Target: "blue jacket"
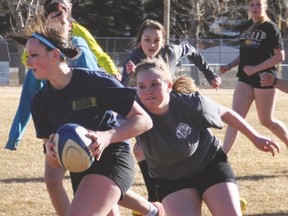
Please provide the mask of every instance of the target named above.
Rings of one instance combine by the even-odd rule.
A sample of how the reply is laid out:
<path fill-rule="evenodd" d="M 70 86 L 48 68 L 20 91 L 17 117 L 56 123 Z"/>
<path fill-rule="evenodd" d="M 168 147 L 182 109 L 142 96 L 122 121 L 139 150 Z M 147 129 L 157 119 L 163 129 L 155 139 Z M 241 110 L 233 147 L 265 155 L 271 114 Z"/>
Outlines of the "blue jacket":
<path fill-rule="evenodd" d="M 17 147 L 25 131 L 27 125 L 31 117 L 30 104 L 31 101 L 36 92 L 41 88 L 46 81 L 44 80 L 39 80 L 35 79 L 32 70 L 28 69 L 23 85 L 19 103 L 18 108 L 13 121 L 9 134 L 9 138 L 5 148 L 12 150 L 16 150 Z M 82 51 L 80 55 L 77 59 L 68 61 L 69 66 L 74 67 L 86 68 L 94 70 L 100 70 L 97 64 L 97 60 L 94 54 L 92 53 L 84 39 L 80 37 L 71 37 L 71 41 L 72 45 L 76 47 Z"/>

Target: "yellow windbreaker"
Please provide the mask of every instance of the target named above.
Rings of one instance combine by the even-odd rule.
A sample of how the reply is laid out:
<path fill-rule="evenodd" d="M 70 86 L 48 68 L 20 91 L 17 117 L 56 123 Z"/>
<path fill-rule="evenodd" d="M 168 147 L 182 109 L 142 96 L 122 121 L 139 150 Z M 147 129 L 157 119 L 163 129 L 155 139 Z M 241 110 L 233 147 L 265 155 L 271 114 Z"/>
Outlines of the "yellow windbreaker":
<path fill-rule="evenodd" d="M 71 36 L 76 36 L 81 37 L 87 42 L 88 46 L 95 56 L 96 56 L 98 64 L 106 71 L 110 74 L 113 75 L 117 75 L 119 74 L 115 65 L 109 55 L 103 51 L 101 47 L 98 44 L 92 35 L 87 29 L 76 22 L 72 22 L 72 32 Z M 22 63 L 26 65 L 27 58 L 27 54 L 25 50 L 22 55 Z"/>

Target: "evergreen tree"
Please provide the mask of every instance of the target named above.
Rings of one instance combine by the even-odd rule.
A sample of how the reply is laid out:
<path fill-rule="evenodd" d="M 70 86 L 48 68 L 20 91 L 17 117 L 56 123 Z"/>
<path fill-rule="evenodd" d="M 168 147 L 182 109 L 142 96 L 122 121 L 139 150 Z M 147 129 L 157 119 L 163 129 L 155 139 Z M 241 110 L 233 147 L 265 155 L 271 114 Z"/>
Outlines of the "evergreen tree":
<path fill-rule="evenodd" d="M 163 0 L 147 0 L 144 2 L 144 6 L 145 12 L 144 19 L 151 19 L 161 22 L 159 23 L 163 23 Z"/>
<path fill-rule="evenodd" d="M 95 36 L 100 37 L 106 37 L 135 36 L 137 32 L 139 26 L 143 20 L 144 9 L 142 5 L 142 0 L 113 0 L 99 1 L 101 0 L 94 1 L 78 0 L 73 3 L 73 16 L 78 18 L 77 19 L 80 23 L 89 28 L 89 29 Z"/>
<path fill-rule="evenodd" d="M 97 37 L 135 37 L 141 23 L 148 18 L 156 20 L 163 23 L 163 0 L 73 0 L 73 15 L 77 21 L 86 27 Z M 227 30 L 238 31 L 241 22 L 247 20 L 246 0 L 171 0 L 170 21 L 170 36 L 182 38 L 216 38 L 220 36 L 218 31 Z M 0 34 L 5 35 L 6 32 L 23 28 L 26 22 L 39 11 L 40 5 L 43 5 L 44 0 L 0 0 Z M 287 32 L 287 25 L 288 15 L 287 11 L 288 5 L 287 0 L 269 0 L 269 10 L 276 23 L 281 27 L 283 33 Z M 216 31 L 210 25 L 218 25 Z"/>
<path fill-rule="evenodd" d="M 3 4 L 5 3 L 1 1 L 0 4 L 0 18 L 1 22 L 0 27 L 0 35 L 3 35 L 10 30 L 11 25 L 10 24 L 10 15 L 11 14 L 7 13 L 8 8 L 6 4 Z"/>

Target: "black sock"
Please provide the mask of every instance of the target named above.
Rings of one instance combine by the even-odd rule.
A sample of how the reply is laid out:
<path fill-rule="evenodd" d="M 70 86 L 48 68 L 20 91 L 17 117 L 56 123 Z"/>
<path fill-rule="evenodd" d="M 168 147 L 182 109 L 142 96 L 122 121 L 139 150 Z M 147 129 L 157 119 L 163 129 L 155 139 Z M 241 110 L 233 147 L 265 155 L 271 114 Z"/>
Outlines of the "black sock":
<path fill-rule="evenodd" d="M 157 186 L 154 179 L 151 178 L 148 173 L 148 168 L 146 160 L 142 160 L 144 161 L 140 161 L 138 164 L 140 168 L 144 181 L 148 194 L 148 201 L 152 202 L 154 201 L 158 201 L 157 190 Z"/>

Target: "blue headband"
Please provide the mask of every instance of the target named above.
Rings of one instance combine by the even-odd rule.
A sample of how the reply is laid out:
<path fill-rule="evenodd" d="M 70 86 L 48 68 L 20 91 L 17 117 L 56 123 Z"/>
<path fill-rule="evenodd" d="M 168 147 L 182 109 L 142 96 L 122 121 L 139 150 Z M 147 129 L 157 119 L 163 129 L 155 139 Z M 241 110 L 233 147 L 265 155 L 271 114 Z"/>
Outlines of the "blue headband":
<path fill-rule="evenodd" d="M 66 58 L 66 57 L 59 49 L 46 39 L 40 35 L 36 33 L 33 33 L 32 36 L 33 37 L 37 38 L 39 40 L 52 49 L 58 49 L 60 52 L 61 58 L 62 56 L 65 60 Z"/>

